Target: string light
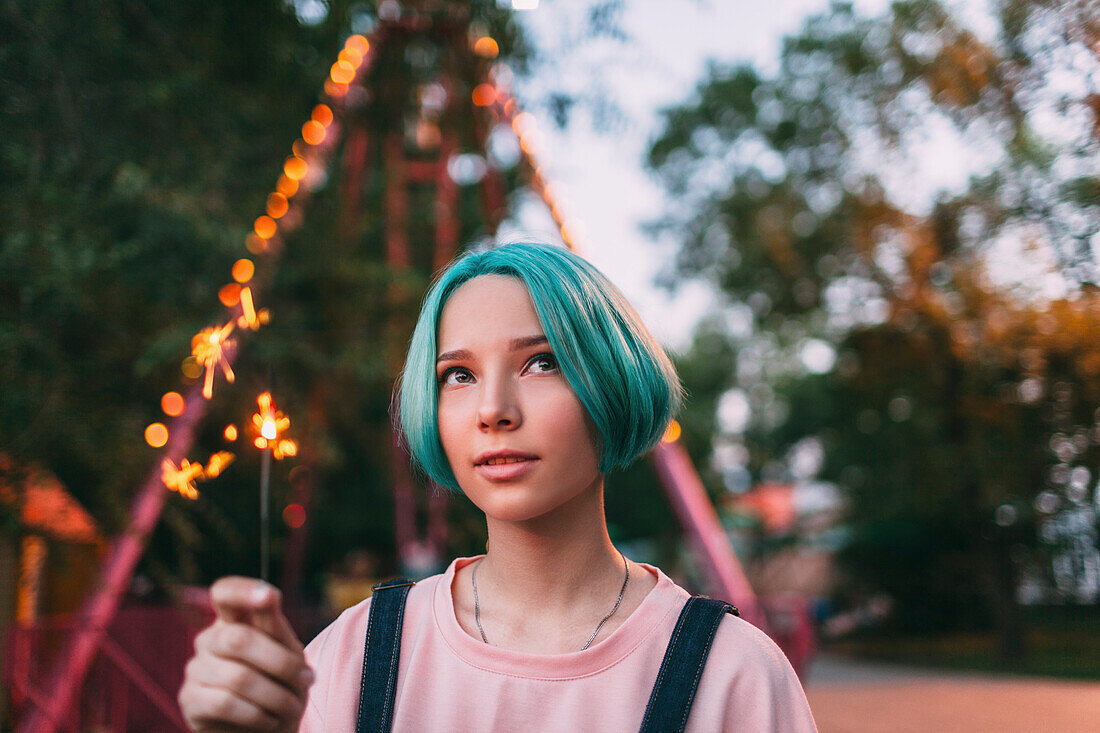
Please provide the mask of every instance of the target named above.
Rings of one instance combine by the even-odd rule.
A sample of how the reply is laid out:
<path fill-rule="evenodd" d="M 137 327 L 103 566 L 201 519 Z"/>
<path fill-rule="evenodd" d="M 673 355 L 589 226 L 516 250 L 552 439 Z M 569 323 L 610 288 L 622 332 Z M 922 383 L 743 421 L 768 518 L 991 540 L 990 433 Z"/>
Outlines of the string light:
<path fill-rule="evenodd" d="M 295 154 L 286 159 L 284 166 L 284 174 L 289 178 L 296 181 L 300 181 L 306 174 L 308 170 L 308 166 L 305 160 Z"/>
<path fill-rule="evenodd" d="M 324 140 L 326 132 L 325 127 L 320 123 L 312 120 L 303 124 L 302 131 L 302 137 L 305 142 L 311 145 L 318 145 Z"/>
<path fill-rule="evenodd" d="M 326 128 L 331 124 L 334 118 L 333 113 L 330 107 L 324 104 L 320 104 L 315 106 L 311 114 L 311 121 L 316 122 Z"/>
<path fill-rule="evenodd" d="M 268 216 L 274 219 L 278 219 L 285 215 L 289 209 L 289 202 L 284 194 L 278 192 L 274 192 L 268 195 L 265 209 Z"/>
<path fill-rule="evenodd" d="M 169 391 L 162 396 L 161 401 L 161 405 L 162 409 L 166 415 L 173 417 L 179 416 L 185 410 L 185 402 L 182 396 L 177 392 L 173 391 Z"/>
<path fill-rule="evenodd" d="M 538 156 L 543 147 L 545 137 L 538 128 L 536 119 L 530 113 L 519 111 L 517 101 L 502 90 L 495 90 L 494 97 L 499 104 L 496 108 L 502 114 L 502 118 L 510 124 L 519 141 L 521 151 L 532 172 L 531 179 L 531 187 L 540 197 L 548 208 L 564 244 L 571 249 L 576 249 L 576 240 L 582 229 L 582 223 L 574 218 L 567 219 L 558 199 L 560 185 L 546 180 Z"/>
<path fill-rule="evenodd" d="M 474 45 L 474 53 L 484 58 L 496 58 L 499 53 L 499 47 L 496 41 L 492 37 L 484 36 L 477 39 Z"/>
<path fill-rule="evenodd" d="M 202 367 L 193 356 L 187 356 L 181 364 L 181 372 L 186 380 L 196 380 L 202 373 Z"/>
<path fill-rule="evenodd" d="M 338 84 L 350 84 L 354 79 L 356 69 L 351 63 L 345 60 L 339 60 L 330 68 L 330 77 L 332 81 Z"/>
<path fill-rule="evenodd" d="M 474 105 L 479 106 L 490 106 L 496 101 L 496 90 L 491 84 L 483 83 L 476 86 L 472 93 L 472 100 Z"/>
<path fill-rule="evenodd" d="M 345 41 L 345 48 L 354 49 L 359 52 L 361 57 L 365 57 L 370 47 L 369 40 L 364 36 L 360 34 L 354 34 Z"/>
<path fill-rule="evenodd" d="M 148 445 L 155 448 L 163 447 L 167 442 L 169 435 L 167 428 L 163 423 L 155 422 L 146 427 L 144 433 L 144 437 Z"/>
<path fill-rule="evenodd" d="M 254 231 L 256 235 L 265 240 L 270 239 L 276 232 L 277 226 L 274 220 L 270 217 L 266 215 L 262 215 L 254 221 Z"/>
<path fill-rule="evenodd" d="M 254 232 L 250 232 L 245 241 L 246 249 L 253 254 L 261 254 L 266 253 L 269 249 L 268 241 L 260 237 Z"/>
<path fill-rule="evenodd" d="M 238 304 L 240 300 L 241 285 L 235 282 L 227 284 L 220 289 L 218 295 L 219 300 L 225 307 L 232 307 Z"/>
<path fill-rule="evenodd" d="M 255 264 L 245 257 L 234 263 L 231 273 L 234 280 L 218 289 L 218 299 L 227 309 L 240 305 L 242 314 L 222 326 L 203 329 L 192 338 L 191 353 L 180 365 L 184 380 L 195 380 L 204 375 L 202 394 L 207 400 L 212 397 L 215 372 L 220 368 L 229 384 L 235 377 L 225 351 L 236 343 L 229 338 L 235 326 L 254 331 L 271 320 L 268 309 L 256 309 L 251 288 L 247 286 L 255 274 Z M 312 109 L 310 119 L 302 126 L 302 137 L 292 145 L 293 155 L 287 158 L 273 192 L 267 198 L 264 214 L 255 220 L 252 231 L 245 237 L 245 246 L 254 256 L 271 252 L 270 240 L 278 231 L 277 221 L 290 211 L 290 199 L 298 193 L 301 181 L 311 170 L 306 157 L 310 150 L 331 141 L 330 127 L 334 124 L 334 112 L 328 104 L 318 104 Z M 162 461 L 162 481 L 171 489 L 190 499 L 199 497 L 194 482 L 219 475 L 235 458 L 229 451 L 219 451 L 211 456 L 206 466 L 183 459 L 178 468 L 169 458 Z M 325 93 L 337 100 L 345 94 L 371 49 L 367 37 L 355 33 L 347 39 L 324 85 Z M 268 392 L 258 398 L 260 421 L 258 443 L 261 439 L 276 459 L 296 455 L 298 447 L 296 441 L 280 436 L 289 426 L 289 419 L 275 408 Z M 183 413 L 186 403 L 178 392 L 170 391 L 161 396 L 161 406 L 166 415 L 176 417 Z M 169 433 L 164 423 L 155 422 L 146 427 L 145 438 L 149 445 L 159 448 L 167 444 Z M 231 442 L 238 438 L 237 425 L 229 424 L 223 430 L 224 439 Z"/>
<path fill-rule="evenodd" d="M 341 84 L 336 82 L 331 79 L 326 79 L 324 86 L 324 90 L 327 95 L 332 98 L 339 98 L 346 94 L 348 88 L 348 84 Z"/>
<path fill-rule="evenodd" d="M 297 192 L 299 185 L 298 180 L 289 177 L 284 174 L 281 175 L 276 184 L 276 191 L 288 199 L 293 196 Z"/>
<path fill-rule="evenodd" d="M 254 263 L 245 257 L 236 261 L 231 269 L 231 274 L 234 280 L 243 285 L 251 280 L 255 271 Z"/>

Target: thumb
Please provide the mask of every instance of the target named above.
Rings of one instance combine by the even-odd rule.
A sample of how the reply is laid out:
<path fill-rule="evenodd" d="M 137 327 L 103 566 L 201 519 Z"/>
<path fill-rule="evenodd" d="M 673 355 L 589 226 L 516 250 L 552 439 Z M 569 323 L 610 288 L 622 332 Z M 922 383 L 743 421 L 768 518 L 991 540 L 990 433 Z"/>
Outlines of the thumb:
<path fill-rule="evenodd" d="M 294 651 L 301 651 L 303 646 L 282 611 L 282 594 L 277 588 L 260 580 L 260 584 L 252 590 L 252 598 L 256 604 L 252 611 L 251 618 L 251 624 Z"/>
<path fill-rule="evenodd" d="M 281 594 L 277 588 L 262 580 L 236 576 L 220 578 L 211 586 L 210 593 L 211 604 L 218 618 L 229 622 L 249 624 L 261 630 L 290 649 L 300 651 L 303 647 L 281 611 Z"/>

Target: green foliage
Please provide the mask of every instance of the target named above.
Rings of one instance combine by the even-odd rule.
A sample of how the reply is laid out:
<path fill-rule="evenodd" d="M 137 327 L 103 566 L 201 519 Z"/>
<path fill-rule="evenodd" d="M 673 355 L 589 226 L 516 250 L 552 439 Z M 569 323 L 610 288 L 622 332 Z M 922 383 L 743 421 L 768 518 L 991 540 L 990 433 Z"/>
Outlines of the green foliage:
<path fill-rule="evenodd" d="M 669 287 L 691 277 L 709 280 L 727 295 L 732 315 L 748 314 L 753 328 L 730 337 L 738 363 L 724 377 L 684 370 L 700 415 L 684 418 L 691 440 L 710 442 L 714 423 L 705 419 L 726 389 L 743 389 L 754 411 L 746 433 L 719 439 L 744 443 L 756 478 L 788 478 L 786 457 L 793 444 L 811 435 L 826 448 L 820 477 L 839 483 L 848 497 L 853 540 L 846 554 L 857 589 L 886 588 L 901 604 L 900 624 L 917 627 L 979 624 L 1013 596 L 995 558 L 1007 552 L 990 521 L 998 507 L 1008 506 L 1016 526 L 1028 528 L 1013 551 L 1014 571 L 1035 573 L 1052 551 L 1033 531 L 1058 521 L 1051 509 L 1034 510 L 1037 495 L 1077 496 L 1065 481 L 1076 465 L 1096 473 L 1098 453 L 1087 437 L 1054 456 L 1050 446 L 1092 430 L 1097 406 L 1088 339 L 1074 335 L 1096 320 L 1094 243 L 1100 224 L 1091 171 L 1100 157 L 1095 129 L 1095 90 L 1086 82 L 1072 94 L 1055 87 L 1073 57 L 1095 67 L 1085 15 L 1062 3 L 1000 2 L 995 37 L 979 37 L 938 1 L 896 2 L 880 17 L 863 17 L 848 4 L 836 3 L 784 42 L 777 73 L 765 74 L 751 66 L 711 67 L 690 100 L 665 112 L 665 128 L 650 148 L 649 163 L 673 199 L 667 214 L 652 227 L 681 241 Z M 1071 296 L 1052 302 L 1027 276 L 1002 285 L 989 276 L 1005 240 L 1022 238 L 1050 260 Z M 980 149 L 989 156 L 962 185 L 920 188 L 945 160 L 924 160 L 928 139 Z M 802 358 L 814 340 L 831 343 L 838 359 L 824 375 Z M 724 316 L 715 318 L 684 363 L 707 362 Z M 1077 126 L 1054 131 L 1043 115 L 1057 107 Z M 1059 506 L 1085 506 L 1087 494 Z"/>
<path fill-rule="evenodd" d="M 215 317 L 217 280 L 239 254 L 245 232 L 310 102 L 324 67 L 296 61 L 313 41 L 276 0 L 201 9 L 177 3 L 8 3 L 0 13 L 4 31 L 0 163 L 0 358 L 6 387 L 0 399 L 0 451 L 49 466 L 111 531 L 132 489 L 151 464 L 152 454 L 140 440 L 144 425 L 156 418 L 159 395 L 173 385 L 191 334 Z"/>
<path fill-rule="evenodd" d="M 157 455 L 141 438 L 146 424 L 164 418 L 158 403 L 164 391 L 181 388 L 179 366 L 196 331 L 225 317 L 216 297 L 235 259 L 246 255 L 244 241 L 320 92 L 333 56 L 350 30 L 368 33 L 377 21 L 374 5 L 334 0 L 317 24 L 303 23 L 284 0 L 251 0 L 227 3 L 13 2 L 0 7 L 0 222 L 0 453 L 53 470 L 112 536 L 121 528 L 134 491 L 154 466 Z M 453 74 L 462 100 L 482 72 L 465 53 L 464 17 L 439 12 L 435 30 L 372 67 L 371 90 L 349 106 L 354 123 L 369 126 L 371 143 L 360 201 L 348 202 L 338 184 L 345 173 L 340 149 L 324 185 L 305 202 L 305 223 L 290 237 L 273 273 L 257 258 L 268 287 L 257 293 L 259 307 L 271 307 L 272 323 L 244 339 L 233 386 L 220 380 L 189 458 L 196 461 L 228 447 L 238 458 L 217 480 L 200 484 L 201 500 L 190 503 L 172 495 L 140 569 L 160 582 L 204 582 L 225 573 L 257 572 L 259 457 L 247 438 L 226 447 L 223 428 L 246 421 L 258 392 L 271 387 L 304 451 L 299 461 L 274 465 L 274 558 L 287 541 L 278 513 L 291 495 L 289 485 L 308 478 L 313 483 L 307 575 L 316 591 L 320 573 L 355 548 L 367 548 L 392 565 L 391 434 L 388 413 L 392 385 L 430 269 L 433 200 L 425 194 L 415 201 L 411 238 L 415 267 L 397 274 L 385 265 L 381 132 L 401 129 L 421 83 L 435 80 L 441 68 Z M 504 55 L 522 69 L 528 49 L 510 11 L 486 0 L 468 6 L 470 22 L 496 38 Z M 459 195 L 460 242 L 485 234 L 477 190 L 466 188 Z M 462 150 L 476 145 L 473 115 L 451 119 Z M 451 535 L 457 546 L 469 547 L 468 524 Z M 505 174 L 506 191 L 516 185 L 514 172 Z"/>

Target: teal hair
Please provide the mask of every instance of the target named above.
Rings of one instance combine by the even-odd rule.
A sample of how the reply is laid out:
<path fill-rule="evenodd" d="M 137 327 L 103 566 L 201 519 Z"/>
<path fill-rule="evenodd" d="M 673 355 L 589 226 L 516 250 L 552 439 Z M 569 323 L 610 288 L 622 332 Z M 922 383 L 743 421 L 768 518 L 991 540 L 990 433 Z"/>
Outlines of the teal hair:
<path fill-rule="evenodd" d="M 439 438 L 437 412 L 438 386 L 436 377 L 437 335 L 440 317 L 448 298 L 464 283 L 483 274 L 516 277 L 526 286 L 548 341 L 564 375 L 598 431 L 601 474 L 623 467 L 655 446 L 680 406 L 683 391 L 673 365 L 623 295 L 604 275 L 584 259 L 561 247 L 516 243 L 481 252 L 468 252 L 458 258 L 440 275 L 425 297 L 398 387 L 400 432 L 415 462 L 434 481 L 453 490 L 459 489 Z"/>

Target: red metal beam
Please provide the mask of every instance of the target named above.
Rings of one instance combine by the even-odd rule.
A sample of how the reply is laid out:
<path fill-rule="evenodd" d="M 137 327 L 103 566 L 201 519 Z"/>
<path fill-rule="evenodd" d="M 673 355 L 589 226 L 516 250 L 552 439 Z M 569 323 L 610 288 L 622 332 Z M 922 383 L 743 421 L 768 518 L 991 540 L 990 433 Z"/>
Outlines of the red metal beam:
<path fill-rule="evenodd" d="M 737 605 L 743 618 L 765 631 L 767 625 L 763 611 L 726 534 L 720 523 L 716 512 L 686 451 L 678 441 L 662 442 L 651 452 L 651 459 L 667 496 L 684 530 L 701 570 L 708 580 L 710 594 Z"/>
<path fill-rule="evenodd" d="M 136 565 L 159 518 L 170 490 L 163 484 L 161 463 L 159 459 L 136 494 L 126 531 L 114 540 L 97 585 L 98 590 L 85 602 L 79 612 L 76 627 L 70 635 L 49 676 L 50 682 L 46 688 L 51 691 L 45 707 L 36 707 L 19 728 L 20 733 L 51 733 L 59 728 L 79 703 L 77 696 L 88 670 L 104 640 L 108 627 L 116 613 Z M 178 465 L 190 449 L 198 422 L 206 412 L 208 401 L 201 396 L 202 384 L 196 384 L 187 395 L 185 411 L 172 423 L 169 440 L 161 456 Z M 236 349 L 227 349 L 226 358 L 231 364 L 236 356 Z"/>

